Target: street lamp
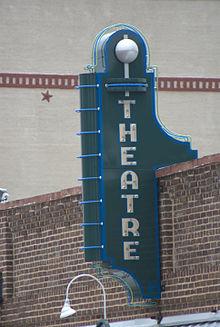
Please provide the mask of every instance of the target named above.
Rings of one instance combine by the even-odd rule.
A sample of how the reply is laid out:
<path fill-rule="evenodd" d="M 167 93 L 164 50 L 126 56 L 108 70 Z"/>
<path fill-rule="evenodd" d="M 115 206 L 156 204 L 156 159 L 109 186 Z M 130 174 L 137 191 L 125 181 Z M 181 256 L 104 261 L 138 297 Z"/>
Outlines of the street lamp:
<path fill-rule="evenodd" d="M 104 306 L 103 305 L 104 313 L 104 320 L 106 320 L 106 293 L 103 285 L 97 278 L 90 274 L 80 274 L 72 279 L 69 283 L 66 290 L 66 296 L 63 307 L 61 311 L 60 318 L 62 319 L 70 316 L 76 313 L 76 309 L 75 311 L 72 307 L 71 309 L 70 302 L 68 296 L 69 289 L 72 283 L 79 278 L 85 277 L 89 277 L 93 279 L 98 282 L 99 285 L 101 286 L 103 294 L 103 298 Z"/>

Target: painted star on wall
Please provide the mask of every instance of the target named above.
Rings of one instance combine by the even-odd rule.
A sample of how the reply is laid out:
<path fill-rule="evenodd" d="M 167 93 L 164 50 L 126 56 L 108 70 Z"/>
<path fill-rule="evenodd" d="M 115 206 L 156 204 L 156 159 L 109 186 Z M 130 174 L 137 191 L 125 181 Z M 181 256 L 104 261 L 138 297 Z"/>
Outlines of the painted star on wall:
<path fill-rule="evenodd" d="M 47 100 L 45 101 L 50 102 L 50 98 L 54 96 L 50 94 L 48 90 L 44 93 L 45 92 L 41 92 L 41 93 L 43 97 L 41 101 Z"/>

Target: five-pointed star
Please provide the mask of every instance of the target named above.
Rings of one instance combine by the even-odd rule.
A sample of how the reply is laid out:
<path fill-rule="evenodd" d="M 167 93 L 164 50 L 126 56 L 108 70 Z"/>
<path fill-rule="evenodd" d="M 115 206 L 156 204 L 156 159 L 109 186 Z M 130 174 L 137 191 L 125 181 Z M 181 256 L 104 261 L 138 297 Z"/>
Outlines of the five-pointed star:
<path fill-rule="evenodd" d="M 50 94 L 49 93 L 48 89 L 45 93 L 43 92 L 40 93 L 44 96 L 43 97 L 42 100 L 40 101 L 42 101 L 47 100 L 45 101 L 50 102 L 50 98 L 54 96 Z"/>

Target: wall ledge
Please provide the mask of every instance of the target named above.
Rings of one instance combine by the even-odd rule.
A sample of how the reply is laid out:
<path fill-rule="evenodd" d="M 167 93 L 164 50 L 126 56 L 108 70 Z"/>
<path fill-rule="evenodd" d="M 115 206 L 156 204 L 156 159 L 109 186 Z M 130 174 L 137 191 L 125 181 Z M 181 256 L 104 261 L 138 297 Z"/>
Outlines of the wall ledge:
<path fill-rule="evenodd" d="M 21 199 L 16 200 L 3 203 L 0 203 L 0 211 L 3 210 L 20 207 L 28 205 L 32 205 L 32 204 L 45 202 L 62 199 L 62 198 L 77 195 L 82 194 L 82 190 L 81 186 L 75 186 L 77 187 L 70 188 L 55 192 L 39 195 L 33 197 Z"/>
<path fill-rule="evenodd" d="M 176 164 L 161 168 L 159 168 L 156 172 L 156 177 L 160 178 L 166 176 L 185 171 L 199 167 L 215 163 L 220 163 L 220 153 L 215 154 L 206 156 L 204 156 L 204 157 L 189 161 Z"/>

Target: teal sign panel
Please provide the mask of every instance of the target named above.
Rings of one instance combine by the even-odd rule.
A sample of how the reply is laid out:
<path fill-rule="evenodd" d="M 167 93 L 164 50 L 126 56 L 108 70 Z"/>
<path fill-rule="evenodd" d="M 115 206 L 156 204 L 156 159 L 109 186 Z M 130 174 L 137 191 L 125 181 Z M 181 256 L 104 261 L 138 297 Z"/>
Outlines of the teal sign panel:
<path fill-rule="evenodd" d="M 197 157 L 197 151 L 191 150 L 189 138 L 171 133 L 161 124 L 156 111 L 156 77 L 154 69 L 149 68 L 149 52 L 147 44 L 143 36 L 135 28 L 128 26 L 121 26 L 115 30 L 101 32 L 94 43 L 94 65 L 90 68 L 91 72 L 80 75 L 80 87 L 81 106 L 78 110 L 81 114 L 81 134 L 82 153 L 80 157 L 82 159 L 83 205 L 84 215 L 85 257 L 87 261 L 101 261 L 103 266 L 113 275 L 117 275 L 126 282 L 130 289 L 134 298 L 143 298 L 156 299 L 160 298 L 160 260 L 157 181 L 154 173 L 158 168 L 176 163 L 193 159 Z"/>

